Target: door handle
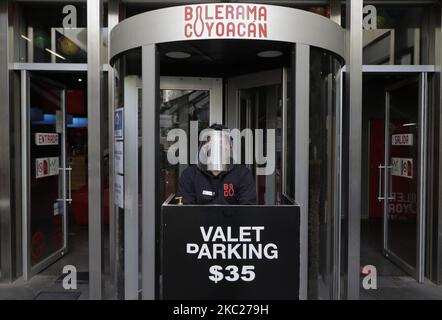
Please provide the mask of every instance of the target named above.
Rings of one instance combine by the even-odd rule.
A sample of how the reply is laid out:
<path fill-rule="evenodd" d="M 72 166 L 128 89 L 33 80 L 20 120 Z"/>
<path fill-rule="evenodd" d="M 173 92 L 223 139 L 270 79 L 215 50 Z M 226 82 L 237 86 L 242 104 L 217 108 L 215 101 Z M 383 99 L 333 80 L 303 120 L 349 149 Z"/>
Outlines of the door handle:
<path fill-rule="evenodd" d="M 72 199 L 71 192 L 72 188 L 71 187 L 71 175 L 72 169 L 70 165 L 67 169 L 66 167 L 66 169 L 68 173 L 68 196 L 66 200 L 70 204 L 72 203 Z"/>
<path fill-rule="evenodd" d="M 388 200 L 395 200 L 395 196 L 392 196 L 392 184 L 390 180 L 389 187 L 389 193 Z M 385 168 L 390 169 L 392 168 L 392 166 L 388 166 Z"/>
<path fill-rule="evenodd" d="M 68 173 L 68 181 L 67 188 L 68 194 L 66 199 L 55 199 L 58 201 L 65 201 L 69 203 L 70 204 L 72 203 L 71 190 L 71 173 L 72 169 L 70 166 L 67 168 L 59 168 L 59 171 L 67 171 Z"/>
<path fill-rule="evenodd" d="M 379 178 L 378 197 L 378 201 L 385 200 L 385 197 L 382 196 L 382 191 L 381 193 L 382 187 L 382 169 L 388 170 L 392 168 L 392 166 L 379 165 L 378 167 L 379 171 Z M 390 200 L 394 200 L 395 198 L 396 197 L 392 196 L 392 185 L 390 182 L 389 187 L 389 195 L 387 199 Z"/>
<path fill-rule="evenodd" d="M 382 169 L 385 169 L 385 166 L 381 165 L 378 166 L 379 173 L 379 177 L 378 182 L 379 180 L 378 187 L 378 196 L 377 198 L 379 202 L 385 199 L 382 196 Z"/>

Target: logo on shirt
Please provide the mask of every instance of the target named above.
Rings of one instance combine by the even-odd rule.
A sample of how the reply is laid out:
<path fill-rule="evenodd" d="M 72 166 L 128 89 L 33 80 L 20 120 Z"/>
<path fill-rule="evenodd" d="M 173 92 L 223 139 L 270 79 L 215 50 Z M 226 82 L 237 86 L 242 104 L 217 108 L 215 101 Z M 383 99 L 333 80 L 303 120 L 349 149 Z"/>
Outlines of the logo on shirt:
<path fill-rule="evenodd" d="M 232 183 L 224 183 L 223 188 L 224 192 L 224 196 L 225 198 L 234 196 L 234 187 Z"/>

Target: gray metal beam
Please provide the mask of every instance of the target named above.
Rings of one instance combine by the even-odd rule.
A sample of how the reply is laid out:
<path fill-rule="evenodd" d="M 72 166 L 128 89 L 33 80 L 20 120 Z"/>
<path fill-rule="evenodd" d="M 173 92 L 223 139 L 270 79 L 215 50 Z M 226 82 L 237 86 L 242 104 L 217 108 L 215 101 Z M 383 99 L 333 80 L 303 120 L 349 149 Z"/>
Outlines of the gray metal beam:
<path fill-rule="evenodd" d="M 124 118 L 123 122 L 124 138 L 124 223 L 124 300 L 137 300 L 139 289 L 139 226 L 139 203 L 138 198 L 139 192 L 138 188 L 139 184 L 138 147 L 138 90 L 137 83 L 138 77 L 134 75 L 124 77 Z"/>
<path fill-rule="evenodd" d="M 348 161 L 348 210 L 347 214 L 348 230 L 348 268 L 347 299 L 359 299 L 359 293 L 360 279 L 359 275 L 360 265 L 360 234 L 361 202 L 362 138 L 362 57 L 363 33 L 362 29 L 363 5 L 363 0 L 349 0 L 346 4 L 347 29 L 346 56 L 347 67 L 346 78 L 346 106 L 349 110 L 349 114 Z"/>
<path fill-rule="evenodd" d="M 0 213 L 0 274 L 0 280 L 10 282 L 13 278 L 13 239 L 12 228 L 13 216 L 11 198 L 11 153 L 10 144 L 11 124 L 9 95 L 8 44 L 8 1 L 0 1 L 0 80 L 0 112 L 3 116 L 0 119 Z"/>
<path fill-rule="evenodd" d="M 109 190 L 109 259 L 110 281 L 111 288 L 110 292 L 110 298 L 115 299 L 117 298 L 118 285 L 117 275 L 118 277 L 118 265 L 117 261 L 120 259 L 119 254 L 117 238 L 117 226 L 118 220 L 116 215 L 118 212 L 114 204 L 114 113 L 115 105 L 114 107 L 115 77 L 115 70 L 109 64 L 108 75 L 108 126 L 109 140 Z M 108 5 L 108 31 L 110 37 L 110 31 L 119 21 L 119 10 L 120 0 L 109 0 Z M 108 47 L 108 56 L 110 56 L 110 47 Z"/>
<path fill-rule="evenodd" d="M 341 25 L 341 11 L 342 9 L 341 4 L 341 0 L 331 0 L 330 3 L 330 7 L 331 11 L 330 15 L 330 19 L 340 25 Z"/>
<path fill-rule="evenodd" d="M 309 133 L 310 87 L 310 46 L 302 44 L 295 44 L 295 79 L 294 83 L 295 111 L 295 175 L 295 180 L 294 184 L 295 188 L 295 201 L 300 204 L 301 209 L 300 230 L 300 288 L 299 299 L 307 299 L 308 280 L 308 229 L 309 187 Z"/>
<path fill-rule="evenodd" d="M 159 118 L 158 105 L 159 83 L 159 68 L 158 63 L 159 59 L 155 45 L 148 45 L 142 47 L 142 125 L 142 299 L 147 300 L 153 300 L 156 296 L 156 277 L 157 273 L 156 268 L 156 214 L 159 209 L 159 159 L 158 155 L 159 149 L 158 143 L 159 139 Z"/>
<path fill-rule="evenodd" d="M 87 47 L 88 87 L 87 91 L 88 107 L 88 188 L 89 248 L 89 299 L 102 299 L 102 216 L 103 212 L 102 185 L 102 148 L 101 119 L 102 115 L 101 108 L 102 77 L 101 64 L 101 51 L 102 37 L 101 33 L 102 23 L 102 0 L 87 1 Z"/>
<path fill-rule="evenodd" d="M 438 193 L 434 196 L 438 198 L 435 218 L 433 221 L 437 221 L 436 232 L 436 251 L 435 255 L 436 265 L 436 277 L 438 285 L 442 283 L 442 188 L 441 184 L 442 178 L 442 130 L 441 126 L 442 120 L 442 98 L 442 79 L 440 71 L 437 75 L 438 87 L 435 88 L 438 92 L 438 100 L 434 102 L 436 103 L 435 112 L 438 116 L 437 126 L 438 133 L 437 140 L 439 145 L 436 158 L 437 162 L 436 166 L 439 170 L 438 177 Z M 439 39 L 435 40 L 439 45 L 436 49 L 436 63 L 442 71 L 442 34 L 440 30 L 437 34 Z M 442 5 L 440 5 L 439 12 L 439 29 L 442 30 Z"/>

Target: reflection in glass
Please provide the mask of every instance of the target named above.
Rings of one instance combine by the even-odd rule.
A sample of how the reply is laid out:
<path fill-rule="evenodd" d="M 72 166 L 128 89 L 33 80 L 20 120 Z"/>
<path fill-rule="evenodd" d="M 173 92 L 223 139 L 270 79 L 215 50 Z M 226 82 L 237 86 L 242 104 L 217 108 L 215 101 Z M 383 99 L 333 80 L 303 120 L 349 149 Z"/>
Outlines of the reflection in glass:
<path fill-rule="evenodd" d="M 336 102 L 335 94 L 336 87 L 335 76 L 339 66 L 337 59 L 331 55 L 316 48 L 311 48 L 310 85 L 310 129 L 309 134 L 310 138 L 309 159 L 309 245 L 309 265 L 308 269 L 309 279 L 309 299 L 331 299 L 333 295 L 333 269 L 337 262 L 334 259 L 334 240 L 335 226 L 334 221 L 336 212 L 334 212 L 335 194 L 334 180 L 336 148 L 335 136 Z"/>
<path fill-rule="evenodd" d="M 275 161 L 275 169 L 273 173 L 269 175 L 256 175 L 256 171 L 257 167 L 265 166 L 268 164 L 260 165 L 255 163 L 249 166 L 254 174 L 256 180 L 257 192 L 257 204 L 280 204 L 282 197 L 281 182 L 282 142 L 282 88 L 281 84 L 271 85 L 246 89 L 241 89 L 239 93 L 240 105 L 240 129 L 241 131 L 247 128 L 252 130 L 255 134 L 254 140 L 256 137 L 256 130 L 262 129 L 264 134 L 263 145 L 263 154 L 267 157 L 274 157 Z M 267 128 L 275 130 L 276 142 L 275 155 L 269 155 L 266 146 L 268 145 L 266 132 Z M 255 142 L 250 145 L 246 145 L 244 138 L 241 144 L 242 152 L 241 158 L 244 164 L 246 148 L 250 148 L 246 151 L 251 155 L 255 155 Z"/>
<path fill-rule="evenodd" d="M 413 7 L 406 7 L 376 6 L 370 5 L 370 10 L 367 10 L 364 20 L 363 45 L 363 64 L 372 65 L 393 65 L 391 64 L 402 65 L 431 64 L 435 62 L 429 62 L 431 43 L 434 43 L 435 39 L 430 31 L 431 26 L 429 22 L 437 12 L 429 6 Z"/>
<path fill-rule="evenodd" d="M 207 90 L 186 90 L 164 89 L 160 91 L 160 166 L 161 170 L 160 179 L 160 197 L 161 201 L 166 200 L 169 195 L 177 191 L 179 177 L 182 172 L 187 166 L 186 164 L 171 164 L 167 158 L 167 153 L 171 145 L 177 141 L 167 141 L 168 132 L 173 129 L 182 129 L 186 133 L 187 139 L 187 150 L 190 150 L 190 121 L 198 121 L 198 133 L 209 126 L 210 92 Z M 190 159 L 197 155 L 190 155 L 188 151 L 187 158 L 187 163 L 190 164 Z"/>
<path fill-rule="evenodd" d="M 389 132 L 387 138 L 389 142 L 389 162 L 392 167 L 389 174 L 390 192 L 387 205 L 387 245 L 388 249 L 412 267 L 416 268 L 417 214 L 418 172 L 419 150 L 418 139 L 419 98 L 418 81 L 414 81 L 389 92 Z"/>
<path fill-rule="evenodd" d="M 62 124 L 62 108 L 61 99 L 62 91 L 39 79 L 30 78 L 30 134 L 29 138 L 30 144 L 30 224 L 31 266 L 35 265 L 64 247 L 64 202 L 57 199 L 63 199 L 63 177 L 59 169 L 62 165 L 62 141 L 64 132 Z"/>
<path fill-rule="evenodd" d="M 87 18 L 86 3 L 42 3 L 12 2 L 10 13 L 10 27 L 13 35 L 10 39 L 11 48 L 14 48 L 13 57 L 13 62 L 46 63 L 87 63 Z M 103 27 L 102 59 L 103 63 L 107 63 L 108 29 Z M 104 26 L 107 26 L 107 3 L 104 7 Z"/>

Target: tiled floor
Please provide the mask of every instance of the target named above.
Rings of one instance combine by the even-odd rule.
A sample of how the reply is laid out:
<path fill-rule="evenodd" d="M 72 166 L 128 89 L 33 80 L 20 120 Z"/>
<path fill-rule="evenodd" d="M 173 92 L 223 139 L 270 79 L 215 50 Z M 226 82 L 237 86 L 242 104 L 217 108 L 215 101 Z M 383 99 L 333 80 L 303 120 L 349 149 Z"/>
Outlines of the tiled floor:
<path fill-rule="evenodd" d="M 34 299 L 40 292 L 45 291 L 63 292 L 67 291 L 63 287 L 60 281 L 56 281 L 62 274 L 63 267 L 67 265 L 71 265 L 75 266 L 78 273 L 88 272 L 88 231 L 87 227 L 72 225 L 69 232 L 69 251 L 65 256 L 49 267 L 28 281 L 24 281 L 21 277 L 11 284 L 0 284 L 0 300 L 20 299 L 21 300 Z M 88 299 L 89 295 L 88 290 L 88 283 L 83 281 L 78 281 L 77 289 L 81 294 L 78 299 L 81 300 Z"/>
<path fill-rule="evenodd" d="M 437 286 L 426 278 L 424 283 L 420 284 L 413 278 L 409 276 L 394 264 L 387 259 L 382 254 L 382 220 L 374 221 L 363 220 L 361 226 L 361 265 L 374 265 L 377 270 L 377 289 L 364 290 L 361 286 L 360 294 L 360 298 L 364 300 L 437 300 L 442 299 L 442 286 Z"/>
<path fill-rule="evenodd" d="M 427 300 L 442 299 L 442 286 L 438 286 L 427 280 L 422 284 L 417 283 L 416 281 L 384 257 L 381 252 L 382 244 L 382 224 L 373 220 L 370 224 L 366 220 L 362 222 L 361 235 L 361 265 L 366 265 L 370 264 L 376 266 L 378 275 L 378 288 L 375 290 L 366 290 L 361 287 L 360 298 L 364 300 L 415 299 L 422 299 Z M 56 281 L 62 273 L 63 267 L 69 264 L 75 266 L 78 272 L 88 272 L 88 260 L 87 227 L 77 227 L 73 226 L 70 230 L 70 250 L 67 255 L 42 272 L 26 282 L 20 279 L 11 284 L 0 284 L 0 300 L 9 299 L 33 299 L 41 292 L 55 291 L 56 292 L 65 292 L 61 282 Z M 81 294 L 78 299 L 83 300 L 88 298 L 88 282 L 79 282 L 77 289 Z"/>

